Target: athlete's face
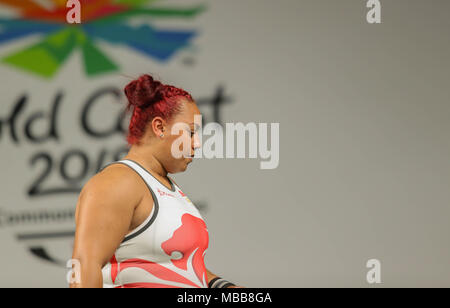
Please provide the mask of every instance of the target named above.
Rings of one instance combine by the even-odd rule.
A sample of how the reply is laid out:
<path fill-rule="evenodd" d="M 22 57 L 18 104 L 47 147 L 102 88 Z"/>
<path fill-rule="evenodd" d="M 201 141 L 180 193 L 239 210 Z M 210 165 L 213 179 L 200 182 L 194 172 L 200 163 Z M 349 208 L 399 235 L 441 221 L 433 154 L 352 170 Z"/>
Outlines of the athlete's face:
<path fill-rule="evenodd" d="M 200 116 L 201 114 L 197 106 L 194 102 L 189 102 L 183 99 L 182 109 L 178 114 L 173 117 L 164 134 L 163 152 L 167 154 L 160 158 L 166 170 L 170 173 L 182 172 L 186 170 L 188 164 L 192 162 L 195 150 L 201 146 L 198 131 L 200 123 L 199 123 L 198 117 L 194 123 L 195 116 Z"/>

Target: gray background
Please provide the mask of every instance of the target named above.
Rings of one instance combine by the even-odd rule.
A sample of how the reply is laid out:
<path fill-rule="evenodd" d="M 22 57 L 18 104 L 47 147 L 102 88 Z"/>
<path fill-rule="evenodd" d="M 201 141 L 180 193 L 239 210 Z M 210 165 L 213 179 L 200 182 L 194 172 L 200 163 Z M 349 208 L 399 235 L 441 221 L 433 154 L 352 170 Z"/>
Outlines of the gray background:
<path fill-rule="evenodd" d="M 128 80 L 118 73 L 133 76 L 149 72 L 167 82 L 185 88 L 195 97 L 208 96 L 218 84 L 224 84 L 234 102 L 222 107 L 222 121 L 227 122 L 280 123 L 280 163 L 276 170 L 259 170 L 259 159 L 196 159 L 186 172 L 172 176 L 194 202 L 198 200 L 208 205 L 202 212 L 210 233 L 210 245 L 205 258 L 207 269 L 238 284 L 249 287 L 448 287 L 450 283 L 450 208 L 450 120 L 450 32 L 450 1 L 382 0 L 382 24 L 367 24 L 365 17 L 368 10 L 362 0 L 295 0 L 290 1 L 248 0 L 208 1 L 208 10 L 192 21 L 161 20 L 154 23 L 162 27 L 190 25 L 200 31 L 194 42 L 196 50 L 182 50 L 170 62 L 162 64 L 120 46 L 111 47 L 107 54 L 121 61 L 121 72 L 89 80 L 82 74 L 79 53 L 71 58 L 52 82 L 40 80 L 5 66 L 0 66 L 0 87 L 4 103 L 0 104 L 0 118 L 8 114 L 12 103 L 25 86 L 33 93 L 34 106 L 47 106 L 57 89 L 65 87 L 68 101 L 61 117 L 66 119 L 63 144 L 77 145 L 95 153 L 100 146 L 98 141 L 87 139 L 79 134 L 75 123 L 71 136 L 71 115 L 79 113 L 78 101 L 85 100 L 97 88 L 113 84 L 121 88 Z M 0 139 L 2 188 L 0 209 L 13 211 L 20 208 L 75 207 L 76 196 L 57 196 L 31 201 L 24 194 L 24 185 L 37 176 L 36 170 L 30 175 L 27 150 L 35 149 L 31 145 L 15 146 L 7 139 Z M 0 273 L 0 286 L 65 286 L 65 270 L 32 257 L 15 237 L 20 228 L 0 226 L 1 255 L 0 262 L 9 266 Z M 381 261 L 381 285 L 371 285 L 366 282 L 366 261 L 374 258 Z M 71 254 L 69 244 L 55 242 L 48 245 L 67 260 Z M 1 57 L 25 43 L 17 42 L 0 46 Z M 53 143 L 41 146 L 58 155 L 65 148 Z M 124 143 L 119 135 L 102 142 L 112 146 Z M 195 1 L 159 1 L 160 4 L 199 3 Z M 111 113 L 98 113 L 97 119 L 108 121 Z M 186 57 L 194 58 L 194 64 L 188 67 L 182 63 Z M 38 227 L 47 230 L 61 228 L 50 224 Z M 206 107 L 201 111 L 208 115 L 212 111 Z"/>

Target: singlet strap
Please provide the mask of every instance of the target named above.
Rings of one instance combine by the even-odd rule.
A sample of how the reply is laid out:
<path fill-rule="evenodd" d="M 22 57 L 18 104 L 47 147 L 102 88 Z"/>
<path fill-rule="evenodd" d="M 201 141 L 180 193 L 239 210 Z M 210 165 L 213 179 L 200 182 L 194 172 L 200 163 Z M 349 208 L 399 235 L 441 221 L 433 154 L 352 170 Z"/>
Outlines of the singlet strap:
<path fill-rule="evenodd" d="M 131 163 L 126 160 L 119 160 L 121 161 L 116 161 L 108 164 L 102 168 L 99 172 L 109 166 L 113 164 L 122 164 L 128 166 L 140 176 L 148 188 L 152 196 L 154 203 L 153 209 L 149 215 L 146 220 L 133 230 L 128 233 L 124 238 L 121 243 L 123 243 L 137 236 L 142 233 L 150 227 L 155 220 L 157 216 L 159 210 L 159 206 L 158 199 L 156 195 L 152 190 L 151 186 L 145 178 L 145 174 L 146 170 L 137 164 L 137 166 Z"/>

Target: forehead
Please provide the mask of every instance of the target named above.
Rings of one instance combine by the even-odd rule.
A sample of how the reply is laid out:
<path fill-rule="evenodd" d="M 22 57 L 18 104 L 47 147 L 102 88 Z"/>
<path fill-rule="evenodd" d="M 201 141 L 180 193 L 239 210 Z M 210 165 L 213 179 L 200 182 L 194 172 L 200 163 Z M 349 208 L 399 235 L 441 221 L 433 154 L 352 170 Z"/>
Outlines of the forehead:
<path fill-rule="evenodd" d="M 194 102 L 184 102 L 183 105 L 181 112 L 179 114 L 180 117 L 184 117 L 187 118 L 192 117 L 192 119 L 194 115 L 199 115 L 201 114 L 196 103 Z"/>
<path fill-rule="evenodd" d="M 194 116 L 202 115 L 201 114 L 201 113 L 197 106 L 197 104 L 192 102 L 183 102 L 183 106 L 181 110 L 174 118 L 174 122 L 185 122 L 190 124 L 194 122 Z"/>

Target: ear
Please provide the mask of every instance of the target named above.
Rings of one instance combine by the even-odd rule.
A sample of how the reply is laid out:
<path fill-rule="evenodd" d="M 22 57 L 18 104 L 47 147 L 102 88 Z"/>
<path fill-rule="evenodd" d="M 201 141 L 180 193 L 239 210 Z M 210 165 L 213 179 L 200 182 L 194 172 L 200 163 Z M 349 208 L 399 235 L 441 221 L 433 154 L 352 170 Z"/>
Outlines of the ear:
<path fill-rule="evenodd" d="M 158 116 L 156 117 L 154 117 L 151 123 L 151 129 L 155 136 L 159 138 L 163 135 L 165 134 L 166 130 L 165 128 L 167 124 L 165 120 L 162 118 Z"/>

